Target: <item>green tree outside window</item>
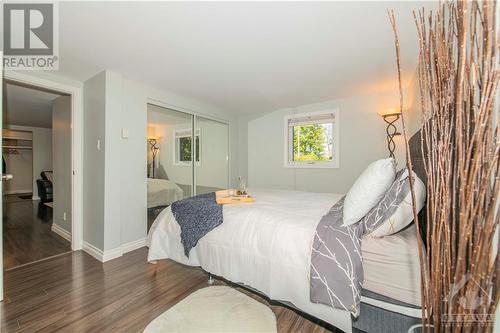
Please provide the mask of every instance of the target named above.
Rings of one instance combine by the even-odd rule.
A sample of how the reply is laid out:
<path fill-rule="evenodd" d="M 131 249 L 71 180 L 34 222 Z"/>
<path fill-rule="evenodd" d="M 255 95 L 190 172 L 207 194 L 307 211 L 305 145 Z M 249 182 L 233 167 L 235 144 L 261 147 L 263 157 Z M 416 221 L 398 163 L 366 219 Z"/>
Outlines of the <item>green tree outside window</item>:
<path fill-rule="evenodd" d="M 180 138 L 179 139 L 179 161 L 184 162 L 190 162 L 191 160 L 191 137 L 182 137 Z M 200 137 L 196 135 L 196 161 L 199 162 L 200 160 Z"/>
<path fill-rule="evenodd" d="M 327 161 L 332 159 L 331 153 L 329 153 L 332 139 L 331 136 L 331 130 L 327 131 L 326 125 L 320 124 L 313 124 L 309 125 L 293 126 L 293 161 Z"/>

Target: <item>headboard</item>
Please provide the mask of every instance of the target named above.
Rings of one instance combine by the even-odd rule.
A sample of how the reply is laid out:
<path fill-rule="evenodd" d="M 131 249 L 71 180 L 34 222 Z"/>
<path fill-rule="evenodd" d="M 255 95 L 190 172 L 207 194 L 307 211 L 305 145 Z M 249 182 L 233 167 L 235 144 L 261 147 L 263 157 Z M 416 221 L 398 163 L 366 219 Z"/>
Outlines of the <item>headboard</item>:
<path fill-rule="evenodd" d="M 422 144 L 421 129 L 409 139 L 409 147 L 413 169 L 413 170 L 417 175 L 424 183 L 427 187 L 427 177 L 424 164 L 424 158 L 422 152 Z M 424 244 L 426 244 L 427 224 L 427 219 L 426 204 L 418 214 L 420 229 L 420 233 Z"/>
<path fill-rule="evenodd" d="M 424 164 L 424 160 L 422 154 L 422 145 L 421 130 L 417 131 L 409 140 L 409 146 L 413 168 L 413 170 L 422 181 L 426 184 L 426 174 Z"/>

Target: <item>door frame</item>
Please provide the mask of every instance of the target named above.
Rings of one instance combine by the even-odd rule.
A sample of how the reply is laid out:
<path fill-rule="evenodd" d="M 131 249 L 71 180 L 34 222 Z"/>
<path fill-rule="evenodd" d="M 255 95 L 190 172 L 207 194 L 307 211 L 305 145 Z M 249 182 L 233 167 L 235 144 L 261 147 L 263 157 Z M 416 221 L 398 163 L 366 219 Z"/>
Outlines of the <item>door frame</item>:
<path fill-rule="evenodd" d="M 71 136 L 72 140 L 71 145 L 71 158 L 72 176 L 71 187 L 72 197 L 71 201 L 72 207 L 72 214 L 71 247 L 73 251 L 82 250 L 83 240 L 83 144 L 83 84 L 73 85 L 14 71 L 3 71 L 3 78 L 5 81 L 27 86 L 31 86 L 68 95 L 71 97 Z M 3 287 L 3 279 L 1 282 Z"/>

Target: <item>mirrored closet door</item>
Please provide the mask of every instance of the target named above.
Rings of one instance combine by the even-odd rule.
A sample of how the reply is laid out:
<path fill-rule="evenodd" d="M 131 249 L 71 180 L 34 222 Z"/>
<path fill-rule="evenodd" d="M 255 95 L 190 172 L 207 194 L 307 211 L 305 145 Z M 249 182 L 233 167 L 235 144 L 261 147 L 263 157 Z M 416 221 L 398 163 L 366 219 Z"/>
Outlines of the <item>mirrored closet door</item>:
<path fill-rule="evenodd" d="M 228 124 L 199 116 L 195 118 L 197 140 L 196 150 L 197 159 L 195 176 L 196 194 L 202 194 L 228 188 L 228 175 L 229 171 L 228 162 L 229 128 Z"/>
<path fill-rule="evenodd" d="M 150 220 L 164 208 L 176 201 L 197 194 L 201 194 L 227 188 L 229 176 L 229 125 L 223 122 L 170 109 L 148 103 L 147 146 L 147 204 Z"/>
<path fill-rule="evenodd" d="M 173 202 L 193 195 L 193 170 L 191 164 L 191 133 L 194 117 L 189 114 L 157 106 L 152 104 L 148 104 L 147 144 L 147 206 L 150 217 L 154 217 L 158 213 Z"/>

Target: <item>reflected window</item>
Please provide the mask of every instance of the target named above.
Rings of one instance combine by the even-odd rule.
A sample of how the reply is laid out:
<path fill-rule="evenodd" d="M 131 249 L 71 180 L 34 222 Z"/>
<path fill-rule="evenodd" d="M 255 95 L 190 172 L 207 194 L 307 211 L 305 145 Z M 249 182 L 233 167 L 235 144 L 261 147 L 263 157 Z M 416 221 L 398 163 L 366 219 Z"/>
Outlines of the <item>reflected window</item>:
<path fill-rule="evenodd" d="M 185 129 L 183 130 L 175 130 L 174 133 L 175 154 L 174 165 L 183 165 L 190 166 L 192 159 L 192 131 L 189 129 Z M 195 148 L 196 159 L 196 163 L 199 164 L 201 163 L 201 150 L 200 146 L 201 134 L 200 128 L 196 130 L 195 140 L 196 150 Z"/>

